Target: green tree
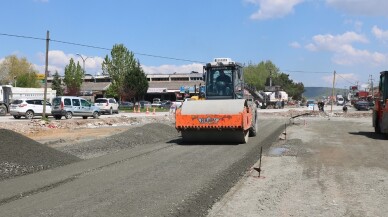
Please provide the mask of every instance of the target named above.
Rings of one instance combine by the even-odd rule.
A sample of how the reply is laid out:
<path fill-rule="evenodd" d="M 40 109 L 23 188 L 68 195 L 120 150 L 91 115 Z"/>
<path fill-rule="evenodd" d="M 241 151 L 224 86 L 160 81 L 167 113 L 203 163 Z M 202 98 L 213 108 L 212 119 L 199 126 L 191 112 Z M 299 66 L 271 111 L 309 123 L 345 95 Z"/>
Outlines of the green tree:
<path fill-rule="evenodd" d="M 245 82 L 255 87 L 259 90 L 264 90 L 266 85 L 267 87 L 268 85 L 269 77 L 272 76 L 272 77 L 276 76 L 279 71 L 279 69 L 269 60 L 265 62 L 263 61 L 256 65 L 250 64 L 246 67 L 244 68 L 244 72 Z"/>
<path fill-rule="evenodd" d="M 79 63 L 78 61 L 76 65 L 74 61 L 71 57 L 69 64 L 65 67 L 64 79 L 64 83 L 66 87 L 66 91 L 67 95 L 79 95 L 80 89 L 83 82 L 84 72 Z"/>
<path fill-rule="evenodd" d="M 137 61 L 136 66 L 131 72 L 131 73 L 125 75 L 124 86 L 124 95 L 127 100 L 134 98 L 138 100 L 142 98 L 147 92 L 149 86 L 148 81 L 146 75 L 140 65 L 140 61 Z"/>
<path fill-rule="evenodd" d="M 15 85 L 19 87 L 40 87 L 36 76 L 38 72 L 34 68 L 32 64 L 25 58 L 19 58 L 15 55 L 11 55 L 4 58 L 4 62 L 0 63 L 0 84 L 11 84 Z"/>
<path fill-rule="evenodd" d="M 133 98 L 140 99 L 146 92 L 148 88 L 148 82 L 145 74 L 140 65 L 139 61 L 135 59 L 134 54 L 128 50 L 123 44 L 118 44 L 114 45 L 111 51 L 111 58 L 109 58 L 107 54 L 102 65 L 102 69 L 104 74 L 108 74 L 111 78 L 111 84 L 107 92 L 108 95 L 119 98 L 121 100 L 129 100 Z"/>
<path fill-rule="evenodd" d="M 296 83 L 291 79 L 290 79 L 288 74 L 282 73 L 277 66 L 268 60 L 269 61 L 263 61 L 256 65 L 250 64 L 244 68 L 245 82 L 250 85 L 254 86 L 258 90 L 265 90 L 265 86 L 270 86 L 270 78 L 272 78 L 272 86 L 281 86 L 282 89 L 287 92 L 290 97 L 293 97 L 293 99 L 300 100 L 304 91 L 304 87 L 303 83 Z"/>
<path fill-rule="evenodd" d="M 56 90 L 56 94 L 59 96 L 63 96 L 64 94 L 64 88 L 62 86 L 62 81 L 59 75 L 57 70 L 53 76 L 52 87 L 50 87 L 54 90 Z"/>

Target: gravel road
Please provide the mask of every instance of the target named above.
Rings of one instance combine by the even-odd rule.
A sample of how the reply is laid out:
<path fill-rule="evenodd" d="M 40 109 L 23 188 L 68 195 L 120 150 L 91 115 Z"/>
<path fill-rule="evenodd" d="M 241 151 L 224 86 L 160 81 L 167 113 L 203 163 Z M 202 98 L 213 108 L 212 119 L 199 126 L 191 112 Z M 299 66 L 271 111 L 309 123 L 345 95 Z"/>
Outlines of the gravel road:
<path fill-rule="evenodd" d="M 7 126 L 14 130 L 0 129 L 0 135 L 3 139 L 0 144 L 0 216 L 194 216 L 382 216 L 386 216 L 388 209 L 385 205 L 388 198 L 388 161 L 386 155 L 388 149 L 386 137 L 373 133 L 370 112 L 351 112 L 344 114 L 339 110 L 332 113 L 323 113 L 300 110 L 276 110 L 275 112 L 260 110 L 261 123 L 259 136 L 245 145 L 181 145 L 179 135 L 172 125 L 173 120 L 167 116 L 143 118 L 116 118 L 100 120 L 64 120 L 55 125 L 44 125 L 38 120 Z M 252 166 L 257 160 L 260 146 L 265 146 L 260 178 Z M 282 135 L 284 127 L 290 116 L 302 115 L 292 120 Z M 42 141 L 45 145 L 30 139 Z"/>
<path fill-rule="evenodd" d="M 388 210 L 386 203 L 388 199 L 388 142 L 384 136 L 375 134 L 371 125 L 371 117 L 361 115 L 357 118 L 335 117 L 308 117 L 296 120 L 295 125 L 288 127 L 286 132 L 287 140 L 281 140 L 267 151 L 262 160 L 262 172 L 260 178 L 255 170 L 250 170 L 241 181 L 224 196 L 218 203 L 214 205 L 209 213 L 208 217 L 249 216 L 367 216 L 387 216 Z"/>
<path fill-rule="evenodd" d="M 260 146 L 269 147 L 281 132 L 284 121 L 278 120 L 261 122 L 260 131 L 262 135 L 251 139 L 248 144 L 208 144 L 202 145 L 181 143 L 177 131 L 171 126 L 171 122 L 161 119 L 159 123 L 146 123 L 112 135 L 106 138 L 76 143 L 67 142 L 56 144 L 50 144 L 46 148 L 55 147 L 67 154 L 73 154 L 84 160 L 59 167 L 24 176 L 4 180 L 0 182 L 0 216 L 155 216 L 205 216 L 210 206 L 236 183 L 250 166 L 257 161 Z"/>
<path fill-rule="evenodd" d="M 28 174 L 76 162 L 81 160 L 80 158 L 48 147 L 31 139 L 13 131 L 5 129 L 0 129 L 0 136 L 1 140 L 0 145 L 0 181 L 6 179 Z"/>

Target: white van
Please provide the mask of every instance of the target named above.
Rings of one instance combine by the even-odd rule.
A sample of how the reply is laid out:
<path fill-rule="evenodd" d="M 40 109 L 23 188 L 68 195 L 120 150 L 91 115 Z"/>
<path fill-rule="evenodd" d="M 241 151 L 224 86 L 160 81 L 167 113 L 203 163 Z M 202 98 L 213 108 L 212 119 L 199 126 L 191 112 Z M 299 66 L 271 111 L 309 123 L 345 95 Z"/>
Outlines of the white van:
<path fill-rule="evenodd" d="M 341 96 L 342 97 L 337 97 L 337 106 L 343 106 L 345 103 L 345 101 L 343 97 Z"/>
<path fill-rule="evenodd" d="M 92 105 L 91 103 L 84 99 L 79 97 L 69 96 L 61 96 L 53 99 L 52 106 L 51 114 L 53 115 L 56 120 L 60 120 L 64 115 L 66 119 L 70 119 L 74 116 L 82 116 L 84 120 L 85 119 L 89 117 L 98 118 L 100 114 L 100 109 L 97 107 Z"/>

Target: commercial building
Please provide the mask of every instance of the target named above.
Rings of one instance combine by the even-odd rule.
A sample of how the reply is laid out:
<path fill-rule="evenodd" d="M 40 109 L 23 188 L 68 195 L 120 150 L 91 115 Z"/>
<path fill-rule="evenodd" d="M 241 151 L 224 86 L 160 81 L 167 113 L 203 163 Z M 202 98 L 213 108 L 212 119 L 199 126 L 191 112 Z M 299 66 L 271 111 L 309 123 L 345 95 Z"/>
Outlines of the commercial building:
<path fill-rule="evenodd" d="M 183 99 L 197 93 L 200 85 L 203 84 L 202 78 L 203 78 L 202 73 L 193 72 L 189 73 L 183 73 L 161 74 L 147 74 L 147 79 L 149 83 L 149 87 L 147 93 L 144 97 L 144 99 L 152 102 L 153 98 L 159 98 L 162 100 L 169 100 L 174 101 L 179 99 Z M 95 99 L 104 97 L 106 96 L 106 92 L 109 87 L 111 83 L 111 77 L 104 75 L 100 75 L 94 76 L 89 74 L 85 74 L 84 81 L 81 87 L 80 96 L 88 99 L 94 102 Z M 48 87 L 51 87 L 53 77 L 48 77 L 47 80 Z"/>

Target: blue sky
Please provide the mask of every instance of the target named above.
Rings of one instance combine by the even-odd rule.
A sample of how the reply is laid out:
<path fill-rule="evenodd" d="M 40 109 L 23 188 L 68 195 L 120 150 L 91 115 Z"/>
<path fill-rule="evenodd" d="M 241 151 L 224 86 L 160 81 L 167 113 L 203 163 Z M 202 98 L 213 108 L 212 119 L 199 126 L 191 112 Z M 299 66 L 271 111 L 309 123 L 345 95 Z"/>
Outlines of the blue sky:
<path fill-rule="evenodd" d="M 9 36 L 14 35 L 38 38 L 46 38 L 46 31 L 50 31 L 49 71 L 57 71 L 62 74 L 71 57 L 83 63 L 77 52 L 86 58 L 85 65 L 87 73 L 94 74 L 100 73 L 102 60 L 114 44 L 122 43 L 136 55 L 146 73 L 184 73 L 192 71 L 202 71 L 202 65 L 216 57 L 231 57 L 233 60 L 247 64 L 270 60 L 295 81 L 302 82 L 307 86 L 332 86 L 333 71 L 337 72 L 336 87 L 341 88 L 352 86 L 357 83 L 364 88 L 371 74 L 377 82 L 379 71 L 388 70 L 388 1 L 384 0 L 185 0 L 113 0 L 109 1 L 95 0 L 1 0 L 2 10 L 0 14 L 0 62 L 6 56 L 14 54 L 20 57 L 26 57 L 40 72 L 44 73 L 44 63 L 45 41 Z M 86 45 L 103 48 L 99 49 L 57 42 L 60 41 Z"/>

